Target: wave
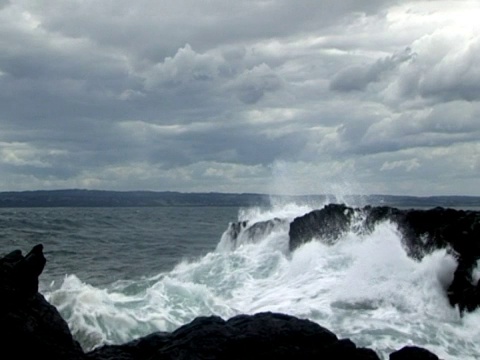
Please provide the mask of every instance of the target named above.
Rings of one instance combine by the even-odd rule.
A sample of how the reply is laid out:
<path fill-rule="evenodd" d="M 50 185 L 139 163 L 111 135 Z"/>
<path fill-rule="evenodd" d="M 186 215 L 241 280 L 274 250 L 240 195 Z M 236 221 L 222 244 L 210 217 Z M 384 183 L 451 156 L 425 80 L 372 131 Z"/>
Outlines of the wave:
<path fill-rule="evenodd" d="M 69 324 L 74 335 L 86 350 L 105 344 L 119 344 L 155 331 L 172 331 L 199 316 L 217 315 L 227 319 L 239 314 L 252 314 L 265 311 L 280 312 L 312 320 L 330 329 L 341 337 L 348 337 L 358 345 L 373 348 L 380 354 L 387 354 L 406 344 L 425 346 L 441 357 L 453 359 L 474 359 L 480 351 L 478 322 L 480 313 L 476 310 L 461 317 L 457 309 L 450 306 L 446 291 L 451 282 L 458 260 L 446 246 L 424 253 L 419 257 L 412 256 L 405 242 L 405 233 L 390 216 L 370 223 L 365 212 L 353 210 L 347 227 L 298 243 L 291 248 L 291 224 L 314 210 L 309 206 L 290 204 L 266 209 L 254 208 L 240 210 L 238 222 L 230 223 L 220 239 L 216 249 L 195 260 L 180 262 L 170 271 L 134 281 L 118 281 L 105 288 L 94 287 L 83 282 L 74 275 L 66 276 L 59 288 L 51 288 L 47 293 L 47 299 L 57 307 Z M 345 208 L 339 214 L 348 215 Z"/>

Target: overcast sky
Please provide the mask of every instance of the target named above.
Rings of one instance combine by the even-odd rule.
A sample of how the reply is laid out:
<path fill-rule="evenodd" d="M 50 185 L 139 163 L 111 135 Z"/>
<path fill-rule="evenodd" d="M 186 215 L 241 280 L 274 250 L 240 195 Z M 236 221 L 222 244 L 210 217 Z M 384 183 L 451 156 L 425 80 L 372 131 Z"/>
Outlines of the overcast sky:
<path fill-rule="evenodd" d="M 241 192 L 299 194 L 348 193 L 418 195 L 480 195 L 480 0 L 423 1 L 345 0 L 0 0 L 0 191 L 77 188 L 116 190 L 149 190 Z"/>

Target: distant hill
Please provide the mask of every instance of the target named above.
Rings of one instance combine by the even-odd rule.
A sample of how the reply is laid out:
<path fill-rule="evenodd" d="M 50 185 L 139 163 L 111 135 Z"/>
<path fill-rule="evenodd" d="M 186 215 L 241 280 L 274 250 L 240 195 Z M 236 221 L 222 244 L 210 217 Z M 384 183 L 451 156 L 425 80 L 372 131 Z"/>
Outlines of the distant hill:
<path fill-rule="evenodd" d="M 137 191 L 124 191 L 80 190 L 52 190 L 50 191 L 0 192 L 0 207 L 114 207 L 177 206 L 248 206 L 264 204 L 268 200 L 265 195 L 255 194 L 233 194 L 211 193 L 191 193 L 169 192 Z"/>
<path fill-rule="evenodd" d="M 73 189 L 71 190 L 31 191 L 13 192 L 0 192 L 0 207 L 142 207 L 165 206 L 235 206 L 239 207 L 260 206 L 266 206 L 270 204 L 272 198 L 278 201 L 319 204 L 334 201 L 335 197 L 330 195 L 292 196 L 284 196 L 249 193 L 192 193 L 170 192 L 140 191 L 110 191 Z M 386 205 L 400 207 L 470 207 L 475 208 L 480 206 L 480 197 L 462 196 L 446 196 L 424 197 L 381 195 L 359 196 L 346 196 L 344 201 L 350 204 L 367 205 Z"/>

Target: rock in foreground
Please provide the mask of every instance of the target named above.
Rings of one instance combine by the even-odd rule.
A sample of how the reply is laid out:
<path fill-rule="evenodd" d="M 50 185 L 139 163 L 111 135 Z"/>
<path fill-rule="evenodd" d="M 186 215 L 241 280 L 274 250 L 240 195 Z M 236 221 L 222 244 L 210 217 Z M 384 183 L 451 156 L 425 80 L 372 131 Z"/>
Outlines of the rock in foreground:
<path fill-rule="evenodd" d="M 153 334 L 148 337 L 120 346 L 106 346 L 89 354 L 89 359 L 163 359 L 175 360 L 188 359 L 286 359 L 350 359 L 375 360 L 379 358 L 373 350 L 356 347 L 354 343 L 349 340 L 339 340 L 335 334 L 313 322 L 282 314 L 268 313 L 260 313 L 252 316 L 243 315 L 237 316 L 226 321 L 214 316 L 210 317 L 201 317 L 171 333 L 161 333 Z"/>
<path fill-rule="evenodd" d="M 24 257 L 19 250 L 12 252 L 0 260 L 0 359 L 47 359 L 51 360 L 82 359 L 84 355 L 80 345 L 73 339 L 67 324 L 60 315 L 55 307 L 48 303 L 38 291 L 38 277 L 42 271 L 46 261 L 43 255 L 43 249 L 42 245 L 37 245 Z"/>

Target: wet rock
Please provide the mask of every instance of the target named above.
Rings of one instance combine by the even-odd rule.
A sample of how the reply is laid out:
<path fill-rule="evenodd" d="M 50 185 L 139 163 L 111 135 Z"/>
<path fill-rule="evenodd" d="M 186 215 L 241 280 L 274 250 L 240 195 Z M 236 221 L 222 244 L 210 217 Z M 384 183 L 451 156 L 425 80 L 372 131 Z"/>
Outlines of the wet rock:
<path fill-rule="evenodd" d="M 131 360 L 140 358 L 145 359 L 186 360 L 205 359 L 245 360 L 276 359 L 333 359 L 346 358 L 354 360 L 379 360 L 378 355 L 371 349 L 357 348 L 355 344 L 349 340 L 340 340 L 330 331 L 313 322 L 286 315 L 273 313 L 260 313 L 255 315 L 240 315 L 225 321 L 218 317 L 201 317 L 169 334 L 163 333 L 151 335 L 149 339 L 144 339 L 119 346 L 106 346 L 88 354 L 88 359 L 94 360 L 120 359 Z"/>
<path fill-rule="evenodd" d="M 392 360 L 438 360 L 439 358 L 434 354 L 427 350 L 423 348 L 412 346 L 407 346 L 403 348 L 390 354 L 389 359 Z"/>
<path fill-rule="evenodd" d="M 41 273 L 46 262 L 41 245 L 37 245 L 24 257 L 19 250 L 13 252 L 0 259 L 0 323 L 1 359 L 34 359 L 38 358 L 59 360 L 68 359 L 74 360 L 83 358 L 83 352 L 80 346 L 73 338 L 67 324 L 54 306 L 48 303 L 42 295 L 38 293 L 38 277 Z"/>
<path fill-rule="evenodd" d="M 404 247 L 408 255 L 417 260 L 436 249 L 446 248 L 458 259 L 458 267 L 453 276 L 453 280 L 447 291 L 447 295 L 452 306 L 458 306 L 461 312 L 474 310 L 480 306 L 480 285 L 472 283 L 472 272 L 480 255 L 480 212 L 446 209 L 439 207 L 426 210 L 404 210 L 388 207 L 377 207 L 351 208 L 341 204 L 329 204 L 322 209 L 313 211 L 300 217 L 295 218 L 291 224 L 289 232 L 290 240 L 289 246 L 292 251 L 302 244 L 315 238 L 328 244 L 333 244 L 348 231 L 359 233 L 367 233 L 373 231 L 376 225 L 382 222 L 389 221 L 396 224 L 401 234 Z"/>
<path fill-rule="evenodd" d="M 291 252 L 303 243 L 311 240 L 315 238 L 319 239 L 326 243 L 333 244 L 343 234 L 349 229 L 352 223 L 352 219 L 354 214 L 354 209 L 348 207 L 342 204 L 327 204 L 324 208 L 313 211 L 295 219 L 291 222 L 289 232 L 290 241 L 289 245 Z"/>

